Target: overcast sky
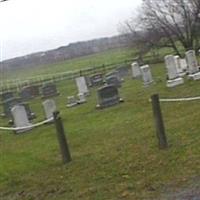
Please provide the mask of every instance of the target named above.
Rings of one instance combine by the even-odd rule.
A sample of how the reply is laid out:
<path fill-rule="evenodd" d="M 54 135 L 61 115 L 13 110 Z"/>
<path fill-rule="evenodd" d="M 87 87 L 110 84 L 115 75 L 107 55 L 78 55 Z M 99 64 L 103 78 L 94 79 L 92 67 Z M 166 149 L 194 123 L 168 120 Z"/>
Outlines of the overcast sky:
<path fill-rule="evenodd" d="M 51 49 L 66 45 L 72 42 L 87 40 L 95 38 L 110 36 L 118 34 L 118 27 L 119 23 L 124 21 L 134 14 L 135 11 L 140 4 L 142 0 L 66 0 L 8 0 L 8 1 L 0 3 L 0 35 L 1 53 L 0 59 L 2 60 L 35 52 Z"/>

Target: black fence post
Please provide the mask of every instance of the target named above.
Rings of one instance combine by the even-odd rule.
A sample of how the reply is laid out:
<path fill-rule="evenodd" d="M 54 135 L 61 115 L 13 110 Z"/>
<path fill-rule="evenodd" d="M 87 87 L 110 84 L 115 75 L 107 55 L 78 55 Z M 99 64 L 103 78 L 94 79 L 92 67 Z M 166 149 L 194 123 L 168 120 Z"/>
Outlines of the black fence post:
<path fill-rule="evenodd" d="M 156 129 L 156 133 L 158 140 L 159 144 L 159 148 L 162 149 L 166 149 L 168 146 L 167 140 L 165 132 L 164 122 L 163 121 L 161 109 L 159 99 L 159 95 L 157 94 L 155 94 L 151 96 L 152 104 L 152 106 L 154 117 Z"/>
<path fill-rule="evenodd" d="M 64 128 L 61 117 L 60 116 L 58 111 L 57 111 L 53 113 L 54 120 L 56 128 L 57 136 L 57 137 L 59 144 L 63 160 L 63 162 L 64 164 L 70 162 L 72 160 L 71 157 L 70 151 L 68 145 L 67 140 L 65 136 Z"/>

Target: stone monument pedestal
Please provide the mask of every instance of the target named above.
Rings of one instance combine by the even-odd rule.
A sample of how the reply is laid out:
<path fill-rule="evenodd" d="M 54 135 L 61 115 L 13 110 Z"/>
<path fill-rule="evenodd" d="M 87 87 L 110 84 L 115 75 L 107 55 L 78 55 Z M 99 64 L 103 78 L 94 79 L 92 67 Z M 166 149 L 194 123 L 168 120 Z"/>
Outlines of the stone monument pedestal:
<path fill-rule="evenodd" d="M 200 72 L 196 72 L 198 73 L 190 74 L 188 75 L 189 79 L 198 80 L 200 80 Z"/>
<path fill-rule="evenodd" d="M 177 79 L 169 80 L 167 82 L 167 87 L 174 87 L 178 85 L 184 84 L 184 79 L 182 78 L 175 78 Z"/>

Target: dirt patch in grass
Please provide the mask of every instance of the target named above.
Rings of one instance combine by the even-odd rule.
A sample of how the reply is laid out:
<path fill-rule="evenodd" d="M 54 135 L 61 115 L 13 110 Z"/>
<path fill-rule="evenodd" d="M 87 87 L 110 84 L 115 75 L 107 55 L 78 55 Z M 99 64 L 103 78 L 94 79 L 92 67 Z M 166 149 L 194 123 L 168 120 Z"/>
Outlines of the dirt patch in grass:
<path fill-rule="evenodd" d="M 181 188 L 176 188 L 176 187 L 172 189 L 172 188 L 167 189 L 167 190 L 163 196 L 162 195 L 161 199 L 166 200 L 196 200 L 200 200 L 200 177 L 196 177 L 192 179 L 188 184 Z"/>

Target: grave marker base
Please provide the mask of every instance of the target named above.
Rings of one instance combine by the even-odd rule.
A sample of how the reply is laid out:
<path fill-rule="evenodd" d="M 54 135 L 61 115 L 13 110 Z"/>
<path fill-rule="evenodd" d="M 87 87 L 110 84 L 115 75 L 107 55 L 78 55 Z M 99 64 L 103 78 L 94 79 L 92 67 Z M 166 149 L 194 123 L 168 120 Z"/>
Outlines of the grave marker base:
<path fill-rule="evenodd" d="M 152 81 L 144 83 L 143 82 L 144 87 L 147 87 L 154 83 L 153 79 Z"/>
<path fill-rule="evenodd" d="M 182 78 L 175 78 L 177 79 L 169 80 L 167 82 L 167 87 L 174 87 L 179 85 L 184 84 L 184 79 Z"/>
<path fill-rule="evenodd" d="M 194 74 L 189 74 L 188 77 L 190 79 L 196 80 L 200 80 L 200 72 L 198 72 Z"/>

